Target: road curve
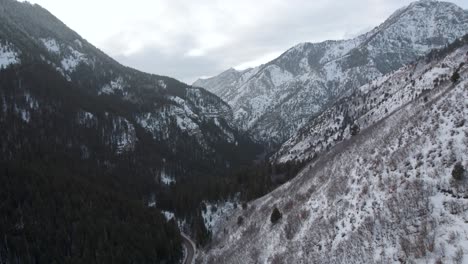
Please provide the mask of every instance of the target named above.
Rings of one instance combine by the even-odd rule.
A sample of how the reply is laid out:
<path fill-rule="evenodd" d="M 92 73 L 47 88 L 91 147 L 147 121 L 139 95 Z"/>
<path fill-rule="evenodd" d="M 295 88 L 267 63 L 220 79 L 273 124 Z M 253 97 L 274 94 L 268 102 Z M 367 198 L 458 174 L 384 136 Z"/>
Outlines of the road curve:
<path fill-rule="evenodd" d="M 194 242 L 186 235 L 183 233 L 181 233 L 181 235 L 183 239 L 183 246 L 184 246 L 186 250 L 186 254 L 184 259 L 183 264 L 193 264 L 196 252 L 196 246 Z"/>

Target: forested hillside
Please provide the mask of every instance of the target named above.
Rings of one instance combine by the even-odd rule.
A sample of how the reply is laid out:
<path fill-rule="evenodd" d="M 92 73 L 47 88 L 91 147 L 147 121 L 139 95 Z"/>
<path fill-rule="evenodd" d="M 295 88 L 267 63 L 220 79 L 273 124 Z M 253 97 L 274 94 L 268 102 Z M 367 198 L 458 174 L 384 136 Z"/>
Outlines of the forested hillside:
<path fill-rule="evenodd" d="M 241 167 L 249 166 L 261 148 L 231 125 L 231 108 L 216 96 L 200 88 L 193 88 L 172 78 L 144 73 L 121 65 L 93 46 L 40 6 L 11 0 L 0 0 L 0 126 L 3 133 L 0 142 L 0 161 L 4 175 L 0 189 L 3 198 L 1 230 L 4 236 L 0 241 L 0 258 L 13 263 L 58 262 L 73 262 L 100 263 L 118 260 L 123 263 L 175 262 L 182 257 L 179 229 L 183 228 L 202 244 L 210 238 L 200 214 L 203 201 L 226 199 L 249 191 L 233 176 Z M 161 211 L 174 213 L 178 221 L 166 219 Z M 56 246 L 55 252 L 45 251 L 51 243 Z"/>

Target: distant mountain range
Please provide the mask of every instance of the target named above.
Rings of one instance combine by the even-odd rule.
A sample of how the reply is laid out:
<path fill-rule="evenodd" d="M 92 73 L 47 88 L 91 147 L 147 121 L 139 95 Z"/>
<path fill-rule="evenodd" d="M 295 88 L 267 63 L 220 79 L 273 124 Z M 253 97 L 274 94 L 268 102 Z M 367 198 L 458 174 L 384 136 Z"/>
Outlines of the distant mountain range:
<path fill-rule="evenodd" d="M 290 49 L 275 60 L 255 68 L 242 71 L 230 69 L 215 77 L 196 81 L 193 85 L 203 87 L 219 96 L 234 109 L 234 122 L 242 129 L 251 133 L 256 140 L 278 143 L 284 142 L 300 128 L 340 98 L 351 93 L 358 87 L 413 61 L 433 49 L 445 46 L 468 32 L 468 12 L 451 3 L 425 0 L 413 3 L 397 11 L 382 24 L 369 32 L 350 40 L 327 41 L 319 43 L 302 43 Z"/>

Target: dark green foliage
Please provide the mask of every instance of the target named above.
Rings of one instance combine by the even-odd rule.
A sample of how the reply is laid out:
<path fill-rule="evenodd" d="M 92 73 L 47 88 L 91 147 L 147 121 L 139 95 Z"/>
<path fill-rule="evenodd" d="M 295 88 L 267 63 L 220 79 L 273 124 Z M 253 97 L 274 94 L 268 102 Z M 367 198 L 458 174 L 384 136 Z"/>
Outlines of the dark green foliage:
<path fill-rule="evenodd" d="M 111 262 L 126 263 L 142 263 L 177 262 L 181 256 L 181 242 L 176 224 L 167 222 L 158 210 L 146 208 L 146 201 L 149 193 L 156 188 L 151 171 L 160 167 L 161 153 L 153 151 L 158 148 L 154 141 L 138 127 L 139 141 L 132 153 L 116 154 L 113 133 L 115 129 L 115 115 L 103 114 L 115 107 L 123 117 L 132 106 L 123 102 L 101 101 L 82 92 L 68 83 L 58 74 L 46 65 L 36 65 L 32 64 L 0 71 L 0 100 L 2 105 L 0 113 L 0 126 L 3 136 L 0 140 L 0 199 L 5 202 L 0 206 L 0 232 L 2 236 L 0 243 L 0 254 L 4 260 L 14 263 L 107 263 Z M 80 109 L 94 113 L 98 121 L 85 126 L 79 125 L 76 119 Z M 39 108 L 32 110 L 25 94 L 30 94 L 39 104 Z M 17 109 L 28 109 L 29 121 L 25 123 Z"/>
<path fill-rule="evenodd" d="M 140 203 L 145 204 L 150 194 L 154 193 L 160 209 L 174 211 L 178 218 L 185 219 L 200 243 L 206 243 L 209 239 L 209 235 L 198 212 L 201 201 L 211 201 L 225 199 L 239 193 L 246 199 L 256 198 L 272 189 L 269 176 L 263 166 L 253 166 L 248 165 L 250 155 L 255 155 L 258 147 L 250 144 L 248 138 L 239 137 L 237 151 L 233 152 L 231 146 L 213 141 L 217 155 L 204 152 L 196 138 L 180 132 L 176 126 L 171 131 L 171 141 L 154 139 L 152 135 L 134 121 L 133 114 L 139 112 L 140 106 L 115 96 L 95 96 L 78 86 L 66 81 L 60 74 L 46 64 L 32 62 L 0 71 L 0 126 L 3 136 L 0 140 L 0 160 L 34 162 L 54 168 L 55 164 L 66 168 L 78 178 L 94 182 Z M 117 117 L 126 118 L 135 128 L 138 140 L 133 151 L 116 154 L 115 129 L 114 125 Z M 177 184 L 169 186 L 162 185 L 154 179 L 164 165 L 166 171 L 177 178 Z M 91 112 L 96 118 L 96 122 L 86 125 L 80 125 L 76 117 L 83 111 Z M 14 106 L 20 109 L 27 109 L 30 114 L 30 122 L 24 122 Z M 39 109 L 30 109 L 25 94 L 30 94 L 39 104 Z M 219 135 L 217 131 L 209 127 L 204 131 Z M 6 104 L 6 112 L 3 111 L 3 99 Z M 231 166 L 225 166 L 228 159 Z M 246 164 L 240 168 L 239 164 Z"/>
<path fill-rule="evenodd" d="M 242 209 L 245 210 L 249 207 L 248 206 L 246 202 L 243 202 L 242 205 Z"/>
<path fill-rule="evenodd" d="M 276 224 L 282 217 L 282 215 L 280 211 L 279 211 L 277 207 L 275 207 L 272 212 L 270 219 L 270 220 L 272 224 Z"/>
<path fill-rule="evenodd" d="M 460 181 L 464 179 L 464 176 L 465 170 L 463 166 L 460 162 L 459 162 L 455 164 L 454 167 L 452 171 L 452 176 L 456 181 Z"/>
<path fill-rule="evenodd" d="M 243 225 L 244 222 L 244 218 L 241 216 L 239 216 L 237 220 L 237 224 L 240 226 Z"/>
<path fill-rule="evenodd" d="M 49 167 L 35 162 L 26 164 L 4 163 L 0 164 L 1 175 L 0 180 L 0 198 L 2 202 L 0 209 L 0 231 L 2 238 L 0 245 L 0 253 L 3 261 L 14 263 L 158 263 L 165 261 L 176 262 L 181 258 L 181 241 L 177 225 L 173 222 L 167 223 L 164 217 L 156 210 L 149 210 L 140 202 L 121 194 L 101 183 L 102 178 L 87 179 L 55 164 Z"/>
<path fill-rule="evenodd" d="M 353 124 L 350 129 L 350 132 L 352 136 L 354 136 L 358 134 L 359 134 L 360 130 L 360 129 L 359 125 L 355 124 Z"/>
<path fill-rule="evenodd" d="M 455 71 L 451 77 L 451 81 L 454 83 L 458 82 L 460 78 L 460 76 L 458 72 L 459 71 Z"/>

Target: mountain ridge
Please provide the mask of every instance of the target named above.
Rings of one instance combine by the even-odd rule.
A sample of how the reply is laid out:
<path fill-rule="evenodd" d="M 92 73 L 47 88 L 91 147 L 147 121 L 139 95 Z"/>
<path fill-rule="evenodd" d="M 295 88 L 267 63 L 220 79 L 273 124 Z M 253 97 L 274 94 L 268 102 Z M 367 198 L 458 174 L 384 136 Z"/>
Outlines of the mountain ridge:
<path fill-rule="evenodd" d="M 224 216 L 216 228 L 212 244 L 199 255 L 198 262 L 203 263 L 236 263 L 240 258 L 245 263 L 269 262 L 274 263 L 378 263 L 382 262 L 396 263 L 406 262 L 423 263 L 429 261 L 463 263 L 466 250 L 467 182 L 455 177 L 455 167 L 467 167 L 468 147 L 467 121 L 468 105 L 468 35 L 442 49 L 430 52 L 427 56 L 362 86 L 348 97 L 343 98 L 319 117 L 302 134 L 305 139 L 294 146 L 305 146 L 305 152 L 287 153 L 284 157 L 302 157 L 315 153 L 319 155 L 306 160 L 305 165 L 296 177 L 265 196 L 250 202 L 242 209 L 235 210 Z M 271 217 L 276 207 L 283 216 L 275 223 Z M 352 124 L 358 124 L 357 129 L 351 129 Z"/>
<path fill-rule="evenodd" d="M 398 10 L 384 22 L 369 32 L 348 40 L 334 40 L 317 43 L 301 43 L 289 49 L 277 58 L 246 73 L 242 76 L 228 82 L 228 86 L 223 87 L 223 76 L 210 78 L 210 82 L 197 81 L 193 85 L 204 87 L 217 94 L 233 107 L 235 121 L 238 126 L 252 134 L 257 140 L 268 141 L 270 135 L 275 143 L 281 143 L 291 136 L 312 117 L 343 94 L 371 80 L 414 60 L 434 48 L 440 47 L 465 34 L 468 23 L 468 12 L 451 3 L 434 1 L 418 1 Z"/>

